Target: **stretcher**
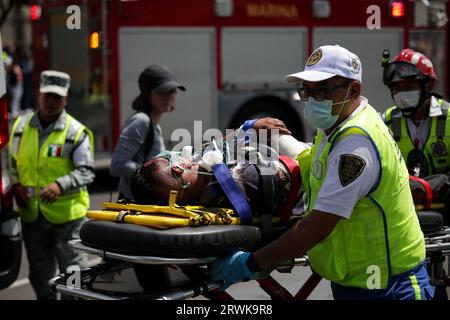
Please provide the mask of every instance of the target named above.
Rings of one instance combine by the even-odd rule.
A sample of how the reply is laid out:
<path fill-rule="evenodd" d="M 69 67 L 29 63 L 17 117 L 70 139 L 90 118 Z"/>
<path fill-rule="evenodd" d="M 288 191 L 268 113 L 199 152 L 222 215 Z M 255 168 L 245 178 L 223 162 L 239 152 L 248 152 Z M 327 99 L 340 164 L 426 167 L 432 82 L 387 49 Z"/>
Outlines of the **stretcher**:
<path fill-rule="evenodd" d="M 92 267 L 81 270 L 77 273 L 63 273 L 49 282 L 54 292 L 83 299 L 116 300 L 141 299 L 173 300 L 186 299 L 201 296 L 211 299 L 224 300 L 233 300 L 232 295 L 218 290 L 221 284 L 210 280 L 207 269 L 207 264 L 238 249 L 252 251 L 264 245 L 265 241 L 259 225 L 239 225 L 239 218 L 235 217 L 233 211 L 189 206 L 184 207 L 176 206 L 173 193 L 168 207 L 115 204 L 105 203 L 105 211 L 90 211 L 87 216 L 94 219 L 84 224 L 80 232 L 80 240 L 73 240 L 69 244 L 72 248 L 101 257 L 103 261 Z M 430 280 L 433 285 L 450 286 L 450 281 L 444 270 L 445 258 L 450 255 L 450 228 L 445 226 L 442 215 L 434 211 L 418 211 L 418 215 L 425 238 Z M 306 300 L 321 280 L 320 276 L 313 273 L 296 294 L 292 294 L 273 278 L 270 274 L 273 269 L 283 273 L 290 273 L 295 266 L 308 266 L 308 256 L 303 256 L 282 263 L 263 273 L 257 275 L 257 281 L 261 289 L 267 293 L 271 299 L 296 300 Z M 121 282 L 114 275 L 134 272 L 137 276 L 139 269 L 148 275 L 163 270 L 170 272 L 167 283 L 155 285 L 155 277 L 150 277 L 148 284 L 138 277 L 136 288 L 128 288 L 129 282 Z M 277 237 L 290 227 L 299 218 L 295 216 L 287 226 L 277 226 L 275 221 L 272 237 Z"/>

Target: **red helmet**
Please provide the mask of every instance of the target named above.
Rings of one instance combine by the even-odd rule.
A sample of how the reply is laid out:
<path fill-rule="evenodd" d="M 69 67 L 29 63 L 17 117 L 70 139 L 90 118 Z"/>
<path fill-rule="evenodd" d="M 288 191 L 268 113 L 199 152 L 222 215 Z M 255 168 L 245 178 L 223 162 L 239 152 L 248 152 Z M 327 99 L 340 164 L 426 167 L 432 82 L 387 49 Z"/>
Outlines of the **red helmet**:
<path fill-rule="evenodd" d="M 404 62 L 409 63 L 415 66 L 423 75 L 436 80 L 437 76 L 434 70 L 433 64 L 432 64 L 431 60 L 421 53 L 408 48 L 401 51 L 393 60 L 393 62 Z"/>
<path fill-rule="evenodd" d="M 436 80 L 437 76 L 434 70 L 432 62 L 424 55 L 411 49 L 404 49 L 391 61 L 384 66 L 383 79 L 384 82 L 387 86 L 394 78 L 401 79 L 431 80 L 430 79 Z"/>

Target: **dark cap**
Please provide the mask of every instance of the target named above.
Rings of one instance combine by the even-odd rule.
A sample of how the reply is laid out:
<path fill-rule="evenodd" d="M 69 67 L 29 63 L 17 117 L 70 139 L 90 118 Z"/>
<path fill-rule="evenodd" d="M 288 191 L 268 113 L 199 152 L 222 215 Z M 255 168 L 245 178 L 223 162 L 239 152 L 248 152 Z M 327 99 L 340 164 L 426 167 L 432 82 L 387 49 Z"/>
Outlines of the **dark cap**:
<path fill-rule="evenodd" d="M 162 93 L 170 91 L 175 88 L 179 88 L 181 90 L 185 92 L 186 88 L 178 82 L 175 77 L 172 73 L 170 69 L 164 66 L 156 65 L 152 65 L 148 67 L 140 74 L 138 82 L 140 91 L 143 92 L 147 92 L 151 90 L 155 90 L 157 92 Z"/>

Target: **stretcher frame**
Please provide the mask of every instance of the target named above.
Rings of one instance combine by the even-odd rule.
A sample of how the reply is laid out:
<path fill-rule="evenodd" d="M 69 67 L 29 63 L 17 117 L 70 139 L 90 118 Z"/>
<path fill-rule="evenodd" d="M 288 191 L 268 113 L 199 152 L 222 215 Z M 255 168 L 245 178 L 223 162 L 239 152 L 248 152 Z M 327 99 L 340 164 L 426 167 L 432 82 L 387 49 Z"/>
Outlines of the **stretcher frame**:
<path fill-rule="evenodd" d="M 71 240 L 68 244 L 71 248 L 91 254 L 96 255 L 107 260 L 106 264 L 110 264 L 111 268 L 107 267 L 108 272 L 128 268 L 136 264 L 159 265 L 175 265 L 179 266 L 188 278 L 194 282 L 189 287 L 189 285 L 156 295 L 141 294 L 138 297 L 134 296 L 106 294 L 83 288 L 93 278 L 91 278 L 98 270 L 94 267 L 81 270 L 81 278 L 82 284 L 81 288 L 77 288 L 67 285 L 67 280 L 70 275 L 62 274 L 50 280 L 49 285 L 54 292 L 86 299 L 111 300 L 126 300 L 135 298 L 142 299 L 169 300 L 175 300 L 192 298 L 198 296 L 203 295 L 210 299 L 225 300 L 234 300 L 231 296 L 225 292 L 217 290 L 222 284 L 222 283 L 209 280 L 205 272 L 207 264 L 219 258 L 216 257 L 196 258 L 171 258 L 148 256 L 139 256 L 120 254 L 100 249 L 93 248 L 85 245 L 79 240 Z M 313 274 L 298 292 L 293 296 L 274 279 L 270 275 L 261 279 L 256 279 L 260 286 L 273 299 L 294 300 L 302 300 L 307 298 L 321 280 L 321 277 Z M 290 272 L 294 266 L 308 266 L 309 262 L 307 256 L 303 256 L 295 259 L 289 263 L 277 265 L 276 269 L 281 272 Z"/>
<path fill-rule="evenodd" d="M 68 274 L 62 274 L 50 280 L 49 285 L 54 292 L 85 299 L 114 300 L 135 299 L 150 299 L 163 300 L 186 299 L 202 295 L 210 299 L 234 300 L 228 293 L 216 290 L 223 284 L 209 280 L 206 265 L 219 258 L 217 257 L 195 258 L 171 258 L 155 256 L 127 255 L 91 247 L 84 244 L 79 240 L 71 240 L 68 244 L 71 248 L 101 257 L 105 262 L 91 268 L 81 270 L 81 286 L 77 288 L 68 285 Z M 105 271 L 110 272 L 132 267 L 134 265 L 177 265 L 192 283 L 176 287 L 166 292 L 155 294 L 130 295 L 111 292 L 106 293 L 98 292 L 91 287 L 99 273 Z M 426 257 L 429 263 L 430 281 L 432 285 L 441 285 L 450 286 L 450 278 L 445 274 L 444 265 L 446 257 L 450 255 L 450 227 L 444 226 L 439 229 L 425 234 Z M 314 272 L 298 291 L 295 295 L 291 294 L 267 273 L 255 279 L 261 288 L 274 300 L 306 300 L 322 279 Z M 282 273 L 290 273 L 294 266 L 309 266 L 308 256 L 303 256 L 278 265 L 273 268 Z M 172 191 L 169 203 L 169 210 L 175 210 L 176 215 L 194 214 L 187 210 L 180 212 L 180 207 L 175 204 L 176 192 Z M 123 210 L 122 204 L 106 204 L 114 208 Z M 448 260 L 448 272 L 450 272 L 450 258 Z M 187 209 L 199 209 L 196 207 L 190 207 Z M 155 210 L 160 209 L 155 206 Z"/>
<path fill-rule="evenodd" d="M 101 257 L 107 261 L 103 264 L 81 270 L 82 287 L 77 288 L 67 285 L 68 274 L 62 274 L 50 280 L 49 284 L 53 291 L 59 293 L 83 299 L 112 300 L 146 299 L 163 300 L 179 300 L 193 298 L 202 295 L 213 300 L 234 300 L 229 294 L 218 290 L 222 283 L 209 280 L 206 272 L 206 265 L 218 257 L 194 258 L 172 258 L 149 256 L 140 256 L 121 254 L 87 246 L 79 240 L 73 240 L 68 242 L 71 248 Z M 192 282 L 157 294 L 146 294 L 132 295 L 97 292 L 88 286 L 95 276 L 103 268 L 109 272 L 113 272 L 131 267 L 136 264 L 153 265 L 177 265 Z M 318 275 L 313 273 L 294 296 L 269 275 L 263 278 L 256 279 L 261 289 L 267 293 L 272 300 L 306 300 L 318 285 L 322 278 Z M 431 259 L 433 255 L 443 258 L 450 256 L 450 227 L 445 227 L 441 230 L 425 237 L 427 257 Z M 434 284 L 450 286 L 450 278 L 440 279 L 443 269 L 443 263 L 435 264 L 431 261 L 430 281 Z M 304 256 L 295 259 L 289 263 L 277 265 L 275 269 L 283 273 L 289 273 L 294 266 L 309 266 L 308 256 Z M 450 270 L 450 261 L 448 261 L 448 270 Z"/>
<path fill-rule="evenodd" d="M 431 285 L 439 285 L 443 286 L 450 287 L 450 227 L 444 226 L 441 230 L 425 235 L 425 241 L 426 247 L 427 259 L 429 263 L 429 277 Z M 447 259 L 447 275 L 444 269 L 445 259 Z"/>

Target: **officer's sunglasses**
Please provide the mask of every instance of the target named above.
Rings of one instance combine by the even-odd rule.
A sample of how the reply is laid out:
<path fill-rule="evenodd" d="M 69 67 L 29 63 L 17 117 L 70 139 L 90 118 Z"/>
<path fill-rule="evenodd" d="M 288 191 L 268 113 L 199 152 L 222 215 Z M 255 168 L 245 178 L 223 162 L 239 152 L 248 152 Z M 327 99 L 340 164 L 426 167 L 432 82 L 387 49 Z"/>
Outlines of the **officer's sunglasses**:
<path fill-rule="evenodd" d="M 42 77 L 40 83 L 41 86 L 53 86 L 66 87 L 69 85 L 69 81 L 70 80 L 52 76 L 48 76 L 46 77 Z"/>
<path fill-rule="evenodd" d="M 421 74 L 417 67 L 412 64 L 405 62 L 391 62 L 384 67 L 383 72 L 383 81 L 385 85 L 389 84 L 396 74 L 400 79 L 415 79 Z"/>
<path fill-rule="evenodd" d="M 344 84 L 332 86 L 323 86 L 305 87 L 301 87 L 297 89 L 297 91 L 302 101 L 307 101 L 311 95 L 315 100 L 319 101 L 322 101 L 326 99 L 326 98 L 330 96 L 330 93 L 339 88 L 345 87 L 349 87 L 350 82 Z"/>

